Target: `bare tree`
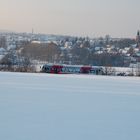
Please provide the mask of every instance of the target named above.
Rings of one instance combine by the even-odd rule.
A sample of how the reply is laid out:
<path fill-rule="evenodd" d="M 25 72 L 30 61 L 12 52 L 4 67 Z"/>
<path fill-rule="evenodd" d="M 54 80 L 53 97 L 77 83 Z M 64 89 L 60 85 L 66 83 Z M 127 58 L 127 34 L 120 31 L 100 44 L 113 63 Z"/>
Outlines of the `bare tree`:
<path fill-rule="evenodd" d="M 22 55 L 31 59 L 36 60 L 40 60 L 45 61 L 52 62 L 52 63 L 59 60 L 60 52 L 60 50 L 57 45 L 53 43 L 43 44 L 32 44 L 31 42 L 31 44 L 24 46 L 23 47 L 21 51 L 21 55 Z"/>
<path fill-rule="evenodd" d="M 115 75 L 116 71 L 115 68 L 109 66 L 105 66 L 107 67 L 104 67 L 104 74 L 107 75 Z"/>

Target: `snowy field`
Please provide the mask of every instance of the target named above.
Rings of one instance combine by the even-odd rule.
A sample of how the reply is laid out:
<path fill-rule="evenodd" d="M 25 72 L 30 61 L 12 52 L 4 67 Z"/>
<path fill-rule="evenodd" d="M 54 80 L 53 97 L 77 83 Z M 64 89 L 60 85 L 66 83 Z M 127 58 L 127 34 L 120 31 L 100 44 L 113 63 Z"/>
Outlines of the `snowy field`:
<path fill-rule="evenodd" d="M 128 77 L 111 77 L 99 76 L 77 75 L 59 75 L 37 74 L 6 73 L 1 72 L 0 75 L 0 140 L 140 140 L 140 78 Z"/>

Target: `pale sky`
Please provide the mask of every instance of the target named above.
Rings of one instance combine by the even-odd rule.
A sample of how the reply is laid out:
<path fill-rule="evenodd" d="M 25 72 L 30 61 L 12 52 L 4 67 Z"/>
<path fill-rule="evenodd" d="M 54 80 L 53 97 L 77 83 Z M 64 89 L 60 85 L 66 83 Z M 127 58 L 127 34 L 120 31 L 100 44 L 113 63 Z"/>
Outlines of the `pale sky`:
<path fill-rule="evenodd" d="M 113 37 L 135 37 L 137 30 L 140 29 L 140 0 L 0 0 L 0 30 L 7 30 L 21 32 L 31 32 L 33 27 L 36 33 L 56 34 L 68 35 L 81 36 L 85 36 L 96 37 L 103 36 L 107 34 L 111 35 Z"/>

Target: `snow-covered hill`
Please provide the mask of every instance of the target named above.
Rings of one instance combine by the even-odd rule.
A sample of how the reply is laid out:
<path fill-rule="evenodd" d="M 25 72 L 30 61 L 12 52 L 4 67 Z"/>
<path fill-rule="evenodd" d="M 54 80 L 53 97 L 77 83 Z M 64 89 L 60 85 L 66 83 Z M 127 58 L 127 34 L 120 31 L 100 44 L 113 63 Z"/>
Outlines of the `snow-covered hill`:
<path fill-rule="evenodd" d="M 140 138 L 140 79 L 132 77 L 111 77 L 87 75 L 60 75 L 38 74 L 9 73 L 8 73 L 4 72 L 0 74 L 0 139 L 3 140 L 139 140 Z"/>

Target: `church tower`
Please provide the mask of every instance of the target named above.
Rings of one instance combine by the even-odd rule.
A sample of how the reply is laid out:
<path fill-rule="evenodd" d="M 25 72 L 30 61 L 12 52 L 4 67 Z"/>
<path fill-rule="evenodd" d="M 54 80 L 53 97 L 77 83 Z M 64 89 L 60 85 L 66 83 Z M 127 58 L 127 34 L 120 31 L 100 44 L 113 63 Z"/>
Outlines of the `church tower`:
<path fill-rule="evenodd" d="M 136 39 L 137 47 L 140 47 L 140 31 L 138 29 Z"/>

